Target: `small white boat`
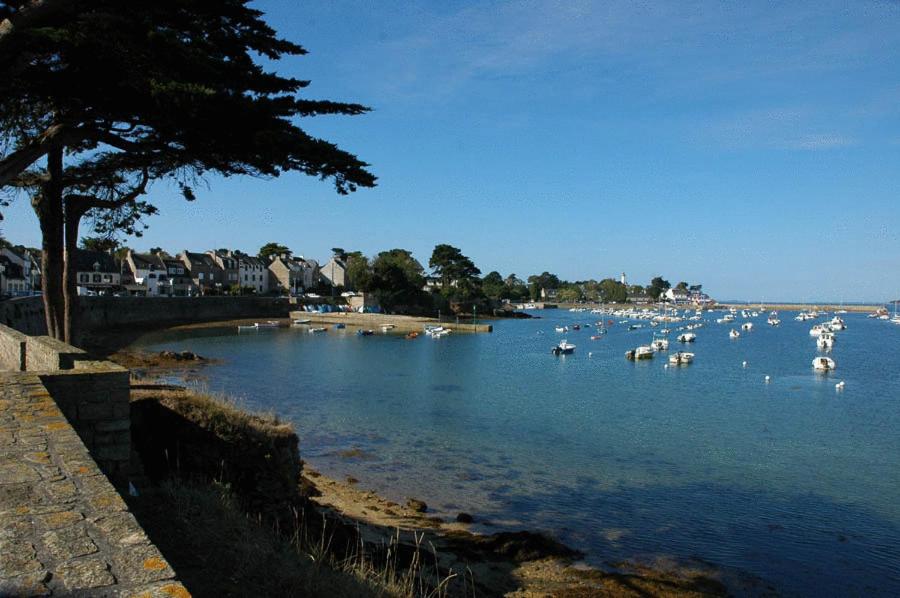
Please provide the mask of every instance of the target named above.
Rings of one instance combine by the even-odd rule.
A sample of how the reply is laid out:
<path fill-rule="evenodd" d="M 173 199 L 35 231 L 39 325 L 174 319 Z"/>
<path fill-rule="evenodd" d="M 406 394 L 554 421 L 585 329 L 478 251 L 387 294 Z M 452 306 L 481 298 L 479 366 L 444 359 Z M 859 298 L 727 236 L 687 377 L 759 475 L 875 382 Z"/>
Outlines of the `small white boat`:
<path fill-rule="evenodd" d="M 651 348 L 655 351 L 666 351 L 669 347 L 669 343 L 668 339 L 654 339 L 651 343 Z"/>
<path fill-rule="evenodd" d="M 321 333 L 326 331 L 327 329 L 324 327 L 313 327 L 309 329 L 309 333 L 312 334 Z"/>
<path fill-rule="evenodd" d="M 814 370 L 822 372 L 827 372 L 832 371 L 836 369 L 836 363 L 831 358 L 825 357 L 816 357 L 812 362 Z"/>
<path fill-rule="evenodd" d="M 694 353 L 688 352 L 678 352 L 669 356 L 669 364 L 674 365 L 686 365 L 692 363 L 694 357 Z"/>
<path fill-rule="evenodd" d="M 832 331 L 840 331 L 846 329 L 846 325 L 843 319 L 837 316 L 836 316 L 829 322 L 829 326 Z"/>
<path fill-rule="evenodd" d="M 829 349 L 833 348 L 835 340 L 834 334 L 829 332 L 822 332 L 818 337 L 816 341 L 818 349 Z"/>
<path fill-rule="evenodd" d="M 654 353 L 653 349 L 649 346 L 641 346 L 634 349 L 630 350 L 626 352 L 625 357 L 629 360 L 638 360 L 651 359 L 654 357 Z"/>
<path fill-rule="evenodd" d="M 275 321 L 262 322 L 262 323 L 258 322 L 253 325 L 257 328 L 276 328 L 280 326 L 279 322 Z"/>
<path fill-rule="evenodd" d="M 730 333 L 729 331 L 729 336 L 731 339 L 735 339 L 740 337 L 740 333 L 736 330 L 735 329 L 731 329 Z"/>
<path fill-rule="evenodd" d="M 293 324 L 298 325 L 306 325 L 311 323 L 311 319 L 295 319 L 294 321 L 293 319 Z"/>
<path fill-rule="evenodd" d="M 692 333 L 684 333 L 678 336 L 677 340 L 682 343 L 694 342 L 696 338 L 696 334 Z"/>
<path fill-rule="evenodd" d="M 259 329 L 257 326 L 253 325 L 238 325 L 237 328 L 239 332 L 250 331 L 258 331 Z"/>
<path fill-rule="evenodd" d="M 555 330 L 557 333 L 564 333 L 568 331 L 568 327 L 566 326 L 557 326 L 556 325 Z"/>
<path fill-rule="evenodd" d="M 776 313 L 772 312 L 767 320 L 767 324 L 771 326 L 776 326 L 780 325 L 781 321 L 777 317 Z"/>
<path fill-rule="evenodd" d="M 562 340 L 558 345 L 550 351 L 555 355 L 561 355 L 570 354 L 574 352 L 576 345 L 569 343 L 565 340 Z"/>
<path fill-rule="evenodd" d="M 385 332 L 386 332 L 395 328 L 395 325 L 391 324 L 388 324 L 381 326 L 381 330 Z"/>
<path fill-rule="evenodd" d="M 820 336 L 824 332 L 831 332 L 831 327 L 827 324 L 816 324 L 811 328 L 809 332 L 810 336 Z"/>
<path fill-rule="evenodd" d="M 751 331 L 753 327 L 753 324 L 749 322 L 742 324 L 741 329 L 745 331 Z"/>

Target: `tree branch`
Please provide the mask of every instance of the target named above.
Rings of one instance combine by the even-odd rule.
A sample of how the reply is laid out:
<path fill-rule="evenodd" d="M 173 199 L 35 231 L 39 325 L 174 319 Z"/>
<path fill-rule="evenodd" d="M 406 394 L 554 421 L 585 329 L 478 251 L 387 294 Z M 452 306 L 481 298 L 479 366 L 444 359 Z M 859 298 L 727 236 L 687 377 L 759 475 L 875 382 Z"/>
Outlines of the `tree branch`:
<path fill-rule="evenodd" d="M 100 209 L 113 210 L 118 209 L 134 201 L 141 195 L 146 194 L 146 188 L 149 181 L 149 174 L 147 169 L 143 169 L 140 182 L 127 193 L 124 194 L 115 200 L 104 200 L 99 198 L 94 195 L 76 194 L 67 194 L 65 198 L 67 207 L 74 201 L 78 202 L 72 204 L 73 209 L 76 205 L 80 216 L 88 211 L 95 208 Z"/>

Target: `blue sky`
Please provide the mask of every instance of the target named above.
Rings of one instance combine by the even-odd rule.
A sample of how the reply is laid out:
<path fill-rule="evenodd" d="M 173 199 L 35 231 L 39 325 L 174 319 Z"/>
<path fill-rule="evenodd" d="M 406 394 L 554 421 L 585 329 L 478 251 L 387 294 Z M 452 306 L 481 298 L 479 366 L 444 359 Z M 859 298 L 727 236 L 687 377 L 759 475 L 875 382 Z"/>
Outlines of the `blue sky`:
<path fill-rule="evenodd" d="M 410 248 L 425 264 L 435 243 L 456 244 L 483 269 L 525 275 L 548 270 L 568 279 L 599 278 L 626 272 L 631 281 L 647 282 L 653 275 L 699 283 L 720 299 L 880 301 L 900 296 L 900 4 L 893 2 L 495 2 L 447 3 L 297 2 L 269 0 L 256 2 L 280 34 L 305 46 L 311 54 L 277 63 L 279 71 L 311 80 L 308 96 L 365 103 L 375 110 L 365 116 L 308 118 L 301 124 L 312 133 L 335 142 L 372 164 L 380 186 L 340 198 L 329 184 L 292 175 L 270 180 L 213 178 L 192 205 L 181 200 L 163 183 L 151 188 L 161 210 L 136 248 L 158 245 L 174 250 L 230 246 L 253 252 L 266 241 L 286 242 L 296 253 L 325 260 L 334 245 L 371 254 L 394 247 Z M 38 244 L 40 233 L 25 201 L 6 211 L 3 232 L 12 241 Z"/>

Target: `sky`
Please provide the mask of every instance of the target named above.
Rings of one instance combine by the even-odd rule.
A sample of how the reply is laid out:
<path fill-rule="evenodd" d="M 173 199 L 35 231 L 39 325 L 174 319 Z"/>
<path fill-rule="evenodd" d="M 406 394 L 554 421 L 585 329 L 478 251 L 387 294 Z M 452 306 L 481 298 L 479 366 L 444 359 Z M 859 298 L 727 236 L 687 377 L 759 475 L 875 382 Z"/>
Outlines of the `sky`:
<path fill-rule="evenodd" d="M 304 96 L 366 104 L 373 111 L 361 116 L 308 118 L 298 124 L 362 158 L 378 177 L 378 186 L 341 197 L 329 183 L 292 174 L 269 180 L 209 178 L 197 201 L 189 204 L 164 182 L 152 186 L 149 197 L 161 208 L 143 238 L 126 241 L 137 250 L 159 245 L 171 251 L 232 247 L 253 253 L 267 241 L 285 243 L 297 254 L 326 261 L 333 246 L 372 254 L 395 247 L 410 249 L 425 266 L 436 243 L 456 245 L 483 270 L 525 276 L 547 270 L 569 280 L 627 275 L 629 282 L 646 284 L 654 276 L 700 284 L 715 298 L 773 301 L 885 301 L 900 294 L 900 3 L 883 1 L 750 2 L 530 1 L 502 2 L 308 2 L 261 0 L 255 3 L 279 34 L 306 47 L 310 54 L 267 65 L 284 74 L 312 81 Z M 5 210 L 2 232 L 12 242 L 39 245 L 39 229 L 26 201 Z"/>

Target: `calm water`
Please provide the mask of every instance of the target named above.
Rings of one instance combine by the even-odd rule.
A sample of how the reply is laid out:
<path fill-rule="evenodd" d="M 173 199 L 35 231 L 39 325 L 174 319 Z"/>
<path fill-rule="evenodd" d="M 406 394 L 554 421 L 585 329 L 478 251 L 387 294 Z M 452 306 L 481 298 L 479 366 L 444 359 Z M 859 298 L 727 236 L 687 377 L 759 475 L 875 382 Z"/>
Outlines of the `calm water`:
<path fill-rule="evenodd" d="M 563 336 L 553 332 L 556 323 L 593 323 L 600 317 L 585 313 L 543 311 L 542 319 L 496 322 L 494 333 L 408 341 L 396 335 L 356 336 L 350 330 L 311 335 L 294 328 L 238 334 L 234 329 L 159 335 L 141 341 L 149 350 L 186 349 L 224 362 L 205 369 L 208 388 L 241 397 L 249 408 L 275 411 L 297 425 L 303 458 L 328 475 L 357 477 L 361 484 L 399 502 L 409 495 L 424 499 L 438 514 L 453 517 L 460 509 L 498 526 L 543 529 L 587 553 L 590 562 L 694 556 L 758 576 L 786 595 L 899 595 L 900 586 L 900 326 L 848 313 L 832 353 L 838 372 L 818 376 L 810 367 L 817 348 L 808 331 L 814 322 L 796 322 L 784 311 L 780 328 L 767 327 L 764 315 L 754 319 L 755 329 L 735 341 L 728 338 L 729 325 L 710 322 L 697 332 L 693 366 L 664 369 L 665 358 L 635 363 L 624 360 L 625 350 L 650 341 L 650 328 L 632 331 L 617 322 L 606 337 L 592 342 L 590 329 L 565 335 L 578 346 L 574 355 L 554 358 L 548 350 Z M 352 447 L 364 450 L 363 458 L 347 459 L 337 454 Z M 842 393 L 834 388 L 839 379 L 847 382 Z"/>

